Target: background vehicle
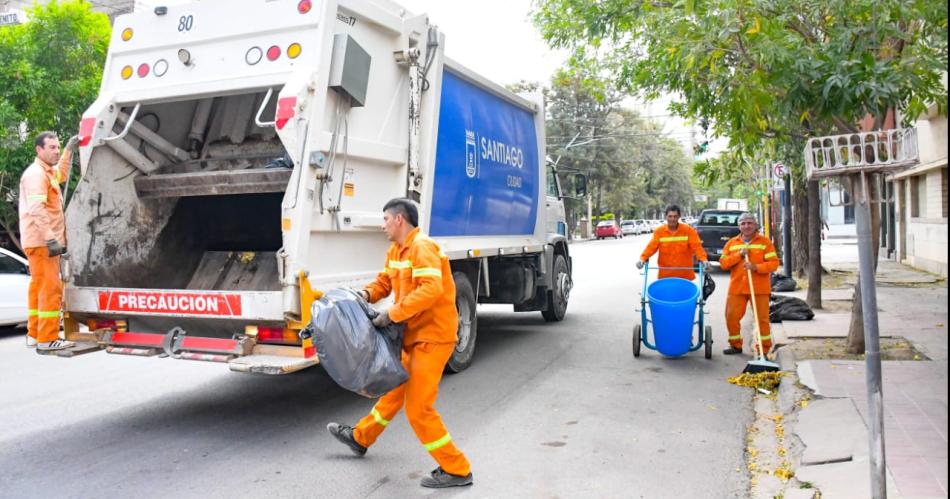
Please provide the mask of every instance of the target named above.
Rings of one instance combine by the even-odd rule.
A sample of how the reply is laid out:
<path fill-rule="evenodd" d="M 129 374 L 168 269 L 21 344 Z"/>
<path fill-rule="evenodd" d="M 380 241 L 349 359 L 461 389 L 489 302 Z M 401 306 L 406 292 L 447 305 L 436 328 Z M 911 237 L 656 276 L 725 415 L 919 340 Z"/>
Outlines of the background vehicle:
<path fill-rule="evenodd" d="M 638 234 L 645 234 L 651 232 L 651 228 L 648 220 L 643 219 L 639 219 L 637 222 Z"/>
<path fill-rule="evenodd" d="M 718 261 L 722 253 L 722 249 L 726 242 L 739 234 L 738 217 L 744 212 L 741 210 L 703 210 L 695 227 L 710 261 Z"/>
<path fill-rule="evenodd" d="M 30 278 L 27 260 L 14 253 L 0 247 L 0 326 L 14 326 L 26 324 L 28 315 L 28 290 Z"/>
<path fill-rule="evenodd" d="M 635 220 L 626 220 L 621 222 L 620 226 L 622 235 L 635 235 L 639 234 L 639 228 Z"/>
<path fill-rule="evenodd" d="M 595 236 L 598 240 L 610 237 L 615 239 L 622 238 L 623 236 L 621 229 L 614 220 L 606 220 L 598 223 L 595 229 Z"/>
<path fill-rule="evenodd" d="M 572 282 L 561 188 L 555 171 L 545 166 L 544 108 L 541 94 L 517 96 L 443 56 L 445 38 L 425 15 L 414 15 L 388 0 L 312 2 L 288 0 L 207 0 L 186 5 L 170 5 L 161 16 L 148 7 L 116 19 L 99 96 L 80 121 L 82 179 L 66 212 L 70 248 L 65 299 L 67 337 L 81 342 L 70 354 L 104 349 L 108 352 L 224 362 L 236 371 L 281 374 L 317 364 L 311 340 L 299 333 L 310 321 L 311 305 L 324 289 L 363 285 L 379 272 L 389 243 L 381 231 L 382 205 L 394 196 L 418 201 L 421 229 L 437 242 L 451 261 L 459 311 L 459 343 L 447 367 L 459 372 L 472 362 L 477 333 L 476 303 L 512 304 L 515 311 L 540 311 L 548 322 L 564 318 Z M 91 333 L 79 333 L 79 323 L 88 324 Z"/>

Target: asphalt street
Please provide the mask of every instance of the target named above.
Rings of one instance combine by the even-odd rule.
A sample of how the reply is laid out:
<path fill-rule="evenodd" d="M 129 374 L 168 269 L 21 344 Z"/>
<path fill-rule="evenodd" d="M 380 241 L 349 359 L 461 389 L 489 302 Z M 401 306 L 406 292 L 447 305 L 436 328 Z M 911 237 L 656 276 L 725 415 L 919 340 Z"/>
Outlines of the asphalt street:
<path fill-rule="evenodd" d="M 582 242 L 572 246 L 575 284 L 565 321 L 547 324 L 538 313 L 515 313 L 505 306 L 480 306 L 475 364 L 465 372 L 443 378 L 438 407 L 455 441 L 472 462 L 475 486 L 435 492 L 418 486 L 419 478 L 436 466 L 400 414 L 364 459 L 354 457 L 324 431 L 328 421 L 354 423 L 372 407 L 372 401 L 337 387 L 319 367 L 279 378 L 233 373 L 220 364 L 97 353 L 70 359 L 40 356 L 24 347 L 23 330 L 0 330 L 0 497 L 381 497 L 586 497 L 703 498 L 745 497 L 749 485 L 743 459 L 745 427 L 753 415 L 748 391 L 726 383 L 726 378 L 740 372 L 747 359 L 721 355 L 726 345 L 723 312 L 727 275 L 715 272 L 718 288 L 707 306 L 715 340 L 713 360 L 705 360 L 701 350 L 673 360 L 646 349 L 637 360 L 631 355 L 631 330 L 638 321 L 641 279 L 632 265 L 648 239 L 645 235 L 616 240 Z"/>

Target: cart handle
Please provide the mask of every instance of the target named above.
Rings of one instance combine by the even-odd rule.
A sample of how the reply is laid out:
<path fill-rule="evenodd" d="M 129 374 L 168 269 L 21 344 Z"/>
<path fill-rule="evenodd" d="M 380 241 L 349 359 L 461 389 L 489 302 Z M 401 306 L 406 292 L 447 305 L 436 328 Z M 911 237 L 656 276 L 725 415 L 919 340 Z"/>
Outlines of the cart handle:
<path fill-rule="evenodd" d="M 704 283 L 704 265 L 698 265 L 695 267 L 656 267 L 657 270 L 690 270 L 697 271 L 699 275 L 699 282 Z M 644 263 L 643 272 L 643 287 L 641 303 L 644 304 L 647 302 L 647 285 L 648 281 L 647 276 L 650 269 L 649 260 Z M 703 304 L 706 302 L 702 298 L 702 290 L 700 290 L 700 298 L 697 302 Z"/>

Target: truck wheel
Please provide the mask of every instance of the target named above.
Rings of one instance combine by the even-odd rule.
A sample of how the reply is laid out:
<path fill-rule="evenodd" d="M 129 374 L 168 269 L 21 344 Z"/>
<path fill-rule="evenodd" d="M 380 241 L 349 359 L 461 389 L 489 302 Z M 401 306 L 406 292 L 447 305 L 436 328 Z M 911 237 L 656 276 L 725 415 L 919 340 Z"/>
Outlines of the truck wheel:
<path fill-rule="evenodd" d="M 458 339 L 455 349 L 446 366 L 447 372 L 458 373 L 470 366 L 473 360 L 476 338 L 477 327 L 476 300 L 473 288 L 466 274 L 461 272 L 454 272 L 453 277 L 456 287 L 456 305 L 459 320 L 457 333 Z"/>
<path fill-rule="evenodd" d="M 551 322 L 561 321 L 565 316 L 572 284 L 572 280 L 568 269 L 566 259 L 562 254 L 555 255 L 554 263 L 552 267 L 552 289 L 548 291 L 546 310 L 542 310 L 542 315 L 546 321 Z"/>

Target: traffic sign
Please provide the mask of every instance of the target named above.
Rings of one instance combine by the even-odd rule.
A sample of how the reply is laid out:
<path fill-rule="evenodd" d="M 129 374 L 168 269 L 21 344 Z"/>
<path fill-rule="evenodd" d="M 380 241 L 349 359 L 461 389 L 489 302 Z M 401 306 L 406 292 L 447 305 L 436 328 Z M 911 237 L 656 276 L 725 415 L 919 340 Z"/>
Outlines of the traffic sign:
<path fill-rule="evenodd" d="M 784 164 L 780 162 L 776 162 L 773 166 L 773 178 L 782 178 L 788 174 L 788 169 Z"/>

